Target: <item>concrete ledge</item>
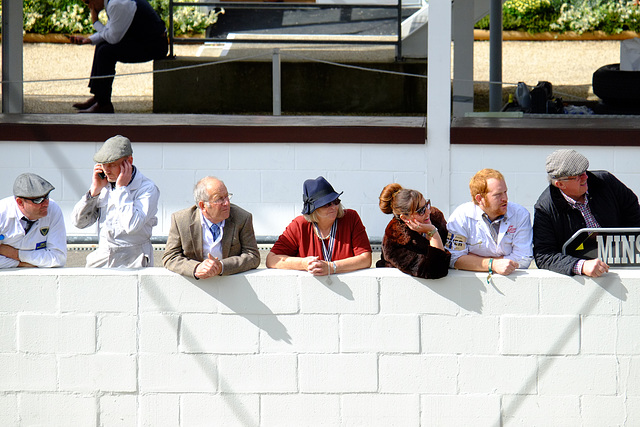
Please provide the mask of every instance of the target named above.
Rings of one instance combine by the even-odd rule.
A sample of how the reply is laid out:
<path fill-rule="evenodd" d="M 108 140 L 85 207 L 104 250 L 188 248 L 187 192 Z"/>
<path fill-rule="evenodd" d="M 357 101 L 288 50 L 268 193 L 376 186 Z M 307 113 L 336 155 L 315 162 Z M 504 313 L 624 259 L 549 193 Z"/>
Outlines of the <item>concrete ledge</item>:
<path fill-rule="evenodd" d="M 493 276 L 488 284 L 486 274 L 452 271 L 447 278 L 431 281 L 413 278 L 393 269 L 373 269 L 318 279 L 305 273 L 264 269 L 206 281 L 191 280 L 159 268 L 136 270 L 67 269 L 3 270 L 0 278 L 0 425 L 205 425 L 214 420 L 223 426 L 314 425 L 422 426 L 433 425 L 638 425 L 640 421 L 640 349 L 637 338 L 640 328 L 640 270 L 616 270 L 597 280 L 562 276 L 544 270 L 526 270 L 507 277 Z"/>

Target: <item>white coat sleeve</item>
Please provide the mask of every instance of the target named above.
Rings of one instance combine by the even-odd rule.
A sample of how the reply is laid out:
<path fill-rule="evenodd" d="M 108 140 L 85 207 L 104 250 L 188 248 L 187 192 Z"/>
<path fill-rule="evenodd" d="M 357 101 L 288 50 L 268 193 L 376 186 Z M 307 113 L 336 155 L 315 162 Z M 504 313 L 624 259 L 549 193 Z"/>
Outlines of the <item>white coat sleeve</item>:
<path fill-rule="evenodd" d="M 468 234 L 465 228 L 464 220 L 467 218 L 461 210 L 456 210 L 451 215 L 447 223 L 448 236 L 445 246 L 451 253 L 451 257 L 449 265 L 453 269 L 455 264 L 460 257 L 469 253 L 467 242 L 468 238 Z"/>
<path fill-rule="evenodd" d="M 98 220 L 100 212 L 98 205 L 100 195 L 92 198 L 87 191 L 83 196 L 75 205 L 71 215 L 71 220 L 73 225 L 78 228 L 83 229 L 93 224 Z"/>
<path fill-rule="evenodd" d="M 518 215 L 517 227 L 512 244 L 512 252 L 509 254 L 504 256 L 504 258 L 512 260 L 518 263 L 520 269 L 527 269 L 529 266 L 533 258 L 533 252 L 532 245 L 533 233 L 530 214 L 526 209 L 522 209 L 522 213 Z"/>

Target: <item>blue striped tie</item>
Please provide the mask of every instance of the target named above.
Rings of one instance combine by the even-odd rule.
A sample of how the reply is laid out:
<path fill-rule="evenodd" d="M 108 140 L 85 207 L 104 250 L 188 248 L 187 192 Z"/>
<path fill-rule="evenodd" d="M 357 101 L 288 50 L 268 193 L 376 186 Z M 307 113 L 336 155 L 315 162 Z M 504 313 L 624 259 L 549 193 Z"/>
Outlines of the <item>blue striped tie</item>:
<path fill-rule="evenodd" d="M 220 233 L 220 228 L 217 224 L 213 223 L 210 228 L 211 232 L 213 236 L 213 240 L 214 242 L 217 240 Z"/>

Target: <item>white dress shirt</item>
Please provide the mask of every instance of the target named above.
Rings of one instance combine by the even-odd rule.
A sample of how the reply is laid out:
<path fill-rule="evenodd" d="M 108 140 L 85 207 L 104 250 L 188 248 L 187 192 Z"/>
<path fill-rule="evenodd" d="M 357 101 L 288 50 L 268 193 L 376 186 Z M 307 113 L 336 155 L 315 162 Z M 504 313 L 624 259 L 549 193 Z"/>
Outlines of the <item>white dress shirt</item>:
<path fill-rule="evenodd" d="M 105 10 L 108 17 L 107 25 L 102 24 L 99 20 L 92 25 L 97 32 L 88 37 L 94 45 L 104 41 L 110 44 L 115 44 L 121 41 L 128 30 L 133 20 L 137 7 L 136 2 L 131 0 L 105 0 Z"/>
<path fill-rule="evenodd" d="M 220 260 L 224 259 L 223 258 L 221 240 L 222 242 L 224 228 L 225 220 L 224 220 L 216 224 L 219 226 L 220 232 L 217 239 L 214 242 L 212 233 L 210 229 L 212 224 L 209 220 L 204 217 L 200 209 L 200 214 L 202 226 L 203 240 L 203 254 L 205 259 L 207 258 L 207 254 L 211 254 L 214 258 L 216 257 Z"/>

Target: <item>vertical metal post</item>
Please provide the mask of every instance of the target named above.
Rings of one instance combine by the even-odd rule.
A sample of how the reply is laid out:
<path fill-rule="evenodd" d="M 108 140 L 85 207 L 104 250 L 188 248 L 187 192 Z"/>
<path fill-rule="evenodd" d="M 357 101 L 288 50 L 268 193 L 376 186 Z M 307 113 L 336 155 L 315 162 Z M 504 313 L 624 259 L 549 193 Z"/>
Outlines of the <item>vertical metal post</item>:
<path fill-rule="evenodd" d="M 174 57 L 174 18 L 173 20 L 174 12 L 174 7 L 173 0 L 169 0 L 169 27 L 168 31 L 169 39 L 169 57 L 172 58 Z"/>
<path fill-rule="evenodd" d="M 402 0 L 398 0 L 397 7 L 397 32 L 396 55 L 396 59 L 399 61 L 403 60 L 402 55 L 403 55 L 402 48 Z"/>
<path fill-rule="evenodd" d="M 7 113 L 22 114 L 24 105 L 23 93 L 23 0 L 5 0 L 2 5 L 2 112 Z"/>
<path fill-rule="evenodd" d="M 489 75 L 490 79 L 489 96 L 490 112 L 500 111 L 502 107 L 502 32 L 503 28 L 502 15 L 502 0 L 491 0 L 490 9 L 490 71 Z"/>
<path fill-rule="evenodd" d="M 454 46 L 453 52 L 454 56 L 453 61 L 453 117 L 462 117 L 468 112 L 473 112 L 474 102 L 474 91 L 473 70 L 474 58 L 473 54 L 474 36 L 473 30 L 474 24 L 474 0 L 455 0 L 452 5 L 452 27 Z"/>
<path fill-rule="evenodd" d="M 273 102 L 273 115 L 277 116 L 281 115 L 281 62 L 280 53 L 278 48 L 274 48 L 273 52 L 272 69 L 272 80 Z"/>

